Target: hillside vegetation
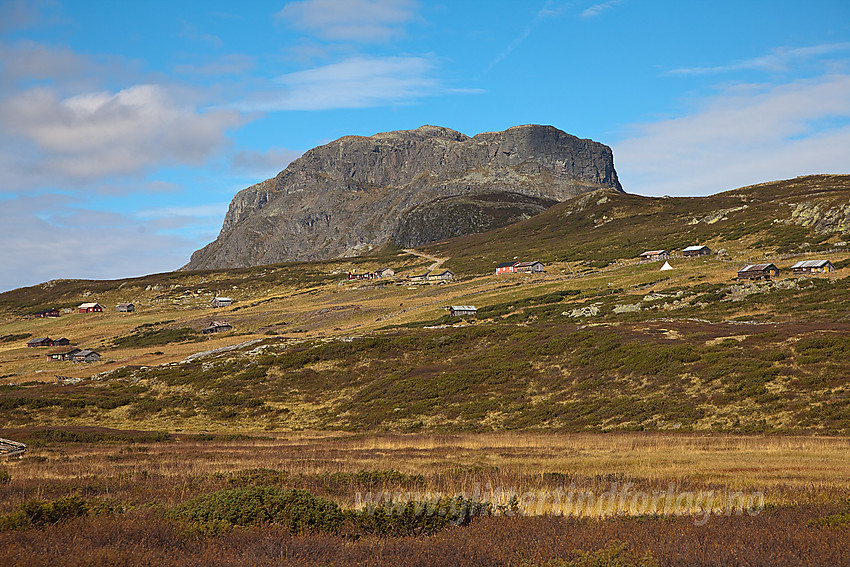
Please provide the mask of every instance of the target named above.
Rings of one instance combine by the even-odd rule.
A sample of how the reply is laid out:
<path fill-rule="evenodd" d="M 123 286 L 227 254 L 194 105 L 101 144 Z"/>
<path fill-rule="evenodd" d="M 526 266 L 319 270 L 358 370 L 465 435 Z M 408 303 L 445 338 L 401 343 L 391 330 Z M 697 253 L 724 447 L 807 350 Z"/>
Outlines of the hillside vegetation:
<path fill-rule="evenodd" d="M 508 429 L 575 431 L 639 430 L 843 434 L 850 432 L 850 254 L 845 243 L 850 235 L 850 176 L 812 176 L 697 198 L 648 198 L 604 190 L 578 197 L 510 227 L 442 242 L 415 254 L 391 250 L 369 257 L 202 272 L 176 272 L 115 281 L 58 280 L 0 294 L 0 428 L 95 425 L 120 429 L 242 431 L 318 429 L 353 431 L 484 431 Z M 28 337 L 68 337 L 74 345 L 102 353 L 102 361 L 89 364 L 48 361 L 45 349 L 26 348 Z M 675 269 L 661 272 L 659 263 L 637 263 L 635 256 L 647 249 L 679 250 L 689 244 L 705 244 L 726 254 L 669 260 Z M 735 282 L 736 269 L 753 260 L 772 261 L 783 271 L 778 279 L 756 282 Z M 546 261 L 545 275 L 494 275 L 494 264 L 514 257 Z M 451 283 L 413 285 L 406 277 L 430 266 L 435 255 L 457 274 Z M 793 277 L 788 269 L 798 259 L 829 258 L 838 270 L 828 275 Z M 393 266 L 398 277 L 388 280 L 349 280 L 347 274 L 371 271 Z M 445 305 L 476 305 L 478 316 L 464 319 L 449 317 Z M 198 332 L 213 320 L 226 320 L 234 330 L 209 336 Z M 56 319 L 32 318 L 29 314 L 51 306 L 72 311 Z M 75 305 L 94 300 L 105 306 L 105 313 L 76 314 Z M 235 300 L 231 307 L 211 309 L 210 300 L 223 294 Z M 115 303 L 134 301 L 136 313 L 115 313 Z"/>

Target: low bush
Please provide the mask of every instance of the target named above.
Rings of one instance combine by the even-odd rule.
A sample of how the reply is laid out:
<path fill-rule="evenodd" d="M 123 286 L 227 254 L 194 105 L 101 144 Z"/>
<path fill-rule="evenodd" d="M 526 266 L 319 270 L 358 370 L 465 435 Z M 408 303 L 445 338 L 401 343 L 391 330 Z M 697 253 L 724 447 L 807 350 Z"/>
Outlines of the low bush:
<path fill-rule="evenodd" d="M 9 472 L 3 468 L 0 468 L 0 485 L 7 484 L 11 483 L 11 476 Z"/>
<path fill-rule="evenodd" d="M 386 500 L 376 506 L 368 506 L 353 515 L 355 525 L 364 532 L 383 537 L 400 537 L 412 535 L 431 535 L 451 525 L 466 526 L 476 517 L 493 515 L 492 505 L 487 502 L 480 502 L 458 496 L 432 499 L 397 502 Z"/>
<path fill-rule="evenodd" d="M 20 505 L 17 511 L 0 518 L 0 531 L 36 527 L 58 523 L 73 518 L 87 515 L 89 511 L 89 505 L 76 495 L 64 498 L 51 501 L 27 501 Z"/>
<path fill-rule="evenodd" d="M 288 490 L 273 486 L 248 486 L 222 490 L 201 496 L 176 506 L 168 514 L 171 518 L 188 522 L 193 529 L 208 535 L 215 535 L 235 526 L 258 526 L 273 524 L 285 527 L 291 534 L 318 533 L 336 533 L 343 522 L 343 514 L 337 504 L 331 501 L 316 497 L 306 491 L 293 489 Z"/>

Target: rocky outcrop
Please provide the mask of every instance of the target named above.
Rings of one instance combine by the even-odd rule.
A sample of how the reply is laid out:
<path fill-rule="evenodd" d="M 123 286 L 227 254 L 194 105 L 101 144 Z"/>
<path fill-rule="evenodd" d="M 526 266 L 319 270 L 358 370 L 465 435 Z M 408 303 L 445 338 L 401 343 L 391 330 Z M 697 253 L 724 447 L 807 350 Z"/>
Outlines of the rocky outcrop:
<path fill-rule="evenodd" d="M 576 138 L 550 126 L 529 125 L 469 137 L 447 128 L 424 126 L 415 130 L 383 133 L 368 137 L 348 136 L 308 151 L 277 176 L 239 192 L 232 201 L 217 240 L 195 253 L 185 269 L 241 267 L 295 260 L 314 260 L 356 255 L 387 245 L 414 246 L 453 236 L 489 230 L 538 213 L 557 202 L 600 188 L 620 189 L 610 148 L 593 141 Z"/>

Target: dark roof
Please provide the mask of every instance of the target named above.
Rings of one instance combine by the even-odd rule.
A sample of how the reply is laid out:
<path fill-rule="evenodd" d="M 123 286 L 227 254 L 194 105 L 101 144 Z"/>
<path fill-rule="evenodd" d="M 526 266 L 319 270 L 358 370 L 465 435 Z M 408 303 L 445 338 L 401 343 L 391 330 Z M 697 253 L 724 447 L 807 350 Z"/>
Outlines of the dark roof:
<path fill-rule="evenodd" d="M 520 263 L 521 262 L 515 261 L 511 262 L 507 262 L 501 263 L 496 266 L 498 268 L 509 267 L 514 266 Z"/>
<path fill-rule="evenodd" d="M 71 356 L 76 357 L 86 357 L 92 354 L 100 356 L 96 351 L 85 349 L 87 350 L 81 350 L 78 352 L 71 354 Z"/>
<path fill-rule="evenodd" d="M 34 338 L 30 340 L 29 340 L 27 344 L 31 344 L 38 343 L 50 340 L 52 340 L 48 337 L 42 337 L 38 338 Z"/>

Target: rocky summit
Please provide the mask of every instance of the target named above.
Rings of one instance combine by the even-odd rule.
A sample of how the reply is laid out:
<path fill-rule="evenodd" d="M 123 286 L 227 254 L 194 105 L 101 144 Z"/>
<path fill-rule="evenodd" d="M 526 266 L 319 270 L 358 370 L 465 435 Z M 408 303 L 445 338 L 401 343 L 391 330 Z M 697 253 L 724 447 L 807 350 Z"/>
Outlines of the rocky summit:
<path fill-rule="evenodd" d="M 603 188 L 622 190 L 614 168 L 611 148 L 591 140 L 579 139 L 551 126 L 527 125 L 470 137 L 445 127 L 425 126 L 412 130 L 376 134 L 370 137 L 348 136 L 310 150 L 275 177 L 239 191 L 231 203 L 218 239 L 194 253 L 185 270 L 254 266 L 287 261 L 306 261 L 360 255 L 385 246 L 415 246 L 460 235 L 481 232 L 523 220 L 575 195 Z"/>

